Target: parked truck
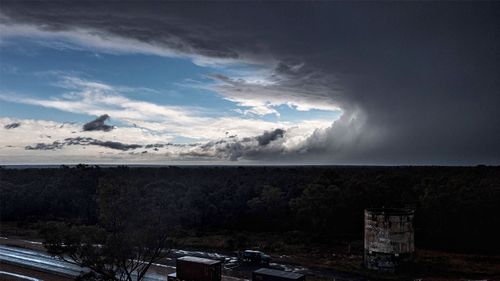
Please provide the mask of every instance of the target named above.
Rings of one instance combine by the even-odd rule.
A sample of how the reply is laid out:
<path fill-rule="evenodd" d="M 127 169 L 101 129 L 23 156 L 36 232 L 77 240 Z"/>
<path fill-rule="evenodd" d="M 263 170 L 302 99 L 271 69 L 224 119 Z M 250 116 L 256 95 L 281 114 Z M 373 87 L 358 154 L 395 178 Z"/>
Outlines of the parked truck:
<path fill-rule="evenodd" d="M 266 266 L 269 265 L 270 260 L 270 256 L 265 254 L 262 252 L 254 250 L 245 250 L 244 252 L 240 254 L 240 259 L 242 262 L 249 263 L 258 264 Z"/>
<path fill-rule="evenodd" d="M 252 281 L 305 281 L 305 275 L 297 273 L 278 270 L 266 268 L 261 268 L 259 269 L 254 271 L 252 275 Z"/>
<path fill-rule="evenodd" d="M 190 256 L 185 256 L 176 259 L 176 272 L 168 275 L 168 281 L 221 281 L 221 261 L 209 259 Z"/>

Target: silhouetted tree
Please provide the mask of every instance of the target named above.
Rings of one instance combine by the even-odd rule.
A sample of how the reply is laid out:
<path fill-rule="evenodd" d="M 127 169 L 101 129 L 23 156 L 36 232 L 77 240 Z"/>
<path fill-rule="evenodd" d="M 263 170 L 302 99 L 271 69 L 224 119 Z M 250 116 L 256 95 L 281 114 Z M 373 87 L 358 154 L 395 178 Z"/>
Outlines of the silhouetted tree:
<path fill-rule="evenodd" d="M 73 225 L 62 223 L 49 223 L 42 233 L 45 240 L 44 244 L 50 253 L 68 261 L 91 269 L 93 273 L 84 277 L 89 279 L 108 280 L 142 280 L 150 267 L 168 252 L 169 244 L 169 231 L 172 216 L 171 199 L 159 188 L 153 188 L 143 187 L 132 184 L 130 180 L 124 179 L 120 180 L 106 180 L 100 183 L 98 190 L 99 223 L 91 226 Z"/>

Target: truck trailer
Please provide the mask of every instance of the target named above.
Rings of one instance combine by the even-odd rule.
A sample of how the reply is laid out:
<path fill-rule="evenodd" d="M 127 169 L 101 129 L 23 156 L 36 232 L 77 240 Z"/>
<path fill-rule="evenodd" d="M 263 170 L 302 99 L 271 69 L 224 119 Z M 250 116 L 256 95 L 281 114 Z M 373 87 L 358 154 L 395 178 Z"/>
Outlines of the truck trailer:
<path fill-rule="evenodd" d="M 252 275 L 252 281 L 305 281 L 305 275 L 297 273 L 278 270 L 266 268 L 261 268 L 259 269 L 254 271 Z"/>
<path fill-rule="evenodd" d="M 221 281 L 221 261 L 209 259 L 190 256 L 185 256 L 176 259 L 176 272 L 168 275 L 168 281 Z"/>

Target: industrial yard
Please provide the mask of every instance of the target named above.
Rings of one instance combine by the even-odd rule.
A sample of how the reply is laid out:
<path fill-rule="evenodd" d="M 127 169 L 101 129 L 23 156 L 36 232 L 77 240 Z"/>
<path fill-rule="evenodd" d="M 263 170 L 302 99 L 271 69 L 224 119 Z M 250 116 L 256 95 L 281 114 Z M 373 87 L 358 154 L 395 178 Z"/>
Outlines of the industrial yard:
<path fill-rule="evenodd" d="M 71 280 L 79 275 L 83 269 L 56 259 L 47 254 L 40 241 L 34 241 L 23 239 L 10 239 L 3 236 L 0 240 L 0 263 L 2 268 L 5 268 L 14 273 L 22 273 L 26 271 L 35 276 L 45 276 L 52 273 L 62 280 Z M 220 251 L 222 252 L 194 250 L 184 250 L 172 249 L 170 255 L 153 266 L 152 270 L 155 274 L 151 276 L 146 280 L 166 280 L 168 274 L 175 272 L 176 264 L 176 259 L 188 256 L 194 256 L 203 259 L 222 262 L 223 281 L 246 280 L 250 279 L 254 270 L 261 268 L 261 265 L 238 263 L 238 257 L 235 253 Z M 285 272 L 291 272 L 304 274 L 315 279 L 325 279 L 335 278 L 346 281 L 355 280 L 364 280 L 364 278 L 352 274 L 337 272 L 331 269 L 323 268 L 308 268 L 295 264 L 291 264 L 277 260 L 266 267 Z"/>
<path fill-rule="evenodd" d="M 334 249 L 314 249 L 308 252 L 302 252 L 295 249 L 287 249 L 287 253 L 273 253 L 270 267 L 281 271 L 305 274 L 307 280 L 324 281 L 329 280 L 350 281 L 373 280 L 412 280 L 417 279 L 408 274 L 380 273 L 365 269 L 364 265 L 363 250 L 352 244 L 350 254 L 346 245 L 340 245 Z M 414 256 L 414 263 L 421 272 L 418 279 L 422 280 L 457 281 L 463 281 L 463 274 L 470 276 L 470 280 L 500 280 L 500 255 L 481 255 L 463 254 L 417 249 Z M 5 262 L 3 255 L 12 251 L 28 253 L 28 259 L 41 256 L 45 258 L 45 262 L 56 263 L 60 262 L 48 256 L 40 240 L 28 240 L 31 232 L 24 229 L 18 229 L 7 226 L 8 232 L 22 235 L 14 238 L 0 237 L 0 248 L 0 270 L 32 277 L 42 280 L 67 281 L 75 278 L 53 273 L 59 269 L 47 272 L 46 264 L 36 267 L 23 265 L 23 261 Z M 172 249 L 170 255 L 151 269 L 159 280 L 166 280 L 169 273 L 175 272 L 175 259 L 186 255 L 223 261 L 222 281 L 250 280 L 254 270 L 261 268 L 257 265 L 251 265 L 239 264 L 237 253 L 221 249 L 207 249 L 211 242 L 197 249 L 187 245 L 190 250 Z M 214 241 L 220 239 L 220 235 L 203 237 L 203 241 Z M 8 275 L 0 275 L 4 280 L 20 280 Z M 200 247 L 203 244 L 199 241 L 194 244 Z M 191 244 L 197 239 L 191 238 Z M 77 269 L 74 274 L 80 273 Z M 147 280 L 157 280 L 153 278 Z"/>

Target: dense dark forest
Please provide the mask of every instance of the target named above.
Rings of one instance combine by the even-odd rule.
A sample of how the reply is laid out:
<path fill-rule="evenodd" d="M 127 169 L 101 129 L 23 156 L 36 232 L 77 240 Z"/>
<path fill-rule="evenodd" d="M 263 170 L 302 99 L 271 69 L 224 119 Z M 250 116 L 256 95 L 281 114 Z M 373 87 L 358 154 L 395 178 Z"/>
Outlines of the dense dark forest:
<path fill-rule="evenodd" d="M 135 187 L 134 192 L 105 193 L 109 196 L 117 196 L 116 201 L 122 204 L 153 196 L 167 199 L 174 206 L 172 210 L 177 218 L 171 227 L 191 233 L 228 232 L 268 232 L 297 233 L 303 243 L 330 243 L 336 240 L 361 240 L 363 236 L 363 209 L 370 207 L 401 207 L 408 206 L 416 208 L 415 231 L 417 246 L 423 248 L 489 253 L 499 252 L 500 222 L 500 167 L 479 166 L 473 167 L 332 167 L 181 167 L 135 168 L 124 167 L 104 168 L 80 165 L 75 167 L 14 169 L 0 167 L 1 221 L 28 223 L 62 221 L 85 225 L 95 225 L 99 219 L 98 203 L 103 193 L 98 190 L 110 182 Z"/>

